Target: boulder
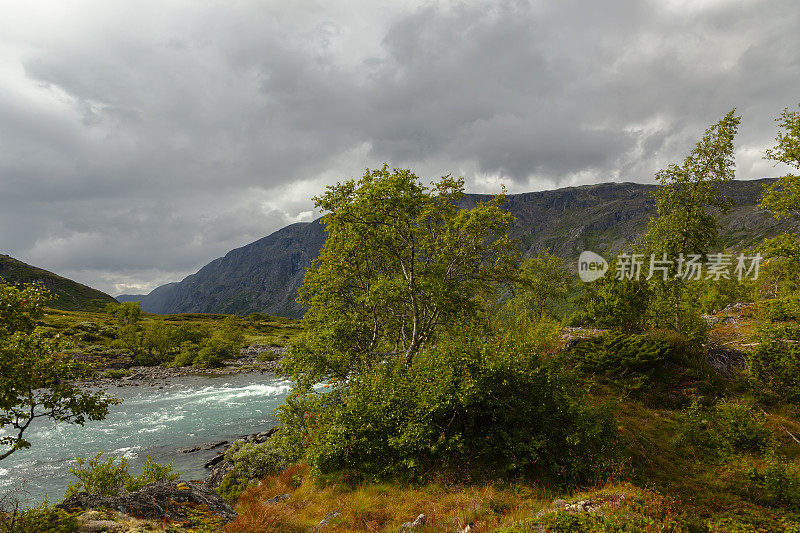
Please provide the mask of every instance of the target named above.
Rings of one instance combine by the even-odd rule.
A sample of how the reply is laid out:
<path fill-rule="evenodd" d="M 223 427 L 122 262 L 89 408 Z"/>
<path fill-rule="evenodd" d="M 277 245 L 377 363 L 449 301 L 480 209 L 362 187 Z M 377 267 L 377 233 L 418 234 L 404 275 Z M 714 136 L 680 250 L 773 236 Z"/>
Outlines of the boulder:
<path fill-rule="evenodd" d="M 221 455 L 222 460 L 211 466 L 208 474 L 202 485 L 203 489 L 210 491 L 219 487 L 221 484 L 224 477 L 233 466 L 233 463 L 225 459 L 224 460 L 224 455 Z"/>
<path fill-rule="evenodd" d="M 125 529 L 124 525 L 114 521 L 108 520 L 88 520 L 76 529 L 76 533 L 108 533 L 121 531 Z"/>
<path fill-rule="evenodd" d="M 331 522 L 333 520 L 341 515 L 337 510 L 328 514 L 317 524 L 316 529 L 320 529 L 328 526 Z"/>
<path fill-rule="evenodd" d="M 401 525 L 401 529 L 414 529 L 419 528 L 425 525 L 427 520 L 425 514 L 421 514 L 412 522 L 406 522 Z"/>
<path fill-rule="evenodd" d="M 180 453 L 193 453 L 197 451 L 207 450 L 211 450 L 219 447 L 228 444 L 228 440 L 223 440 L 221 441 L 211 442 L 189 447 L 183 448 L 176 450 Z"/>
<path fill-rule="evenodd" d="M 204 511 L 229 521 L 236 517 L 236 512 L 216 493 L 182 481 L 159 481 L 148 485 L 139 490 L 128 494 L 112 497 L 101 496 L 84 492 L 75 493 L 62 501 L 56 507 L 67 510 L 82 509 L 107 509 L 119 511 L 136 518 L 142 519 L 186 522 L 189 518 L 188 510 Z"/>

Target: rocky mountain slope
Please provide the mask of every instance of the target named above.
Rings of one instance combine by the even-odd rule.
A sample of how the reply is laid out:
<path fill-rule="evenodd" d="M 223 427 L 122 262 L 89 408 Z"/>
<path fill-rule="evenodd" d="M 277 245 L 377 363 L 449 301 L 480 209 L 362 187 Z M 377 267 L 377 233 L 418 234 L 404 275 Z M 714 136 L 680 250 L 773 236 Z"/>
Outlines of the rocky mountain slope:
<path fill-rule="evenodd" d="M 179 282 L 160 286 L 145 296 L 127 295 L 119 299 L 141 300 L 143 310 L 156 313 L 215 312 L 242 314 L 264 312 L 274 315 L 296 317 L 303 311 L 295 301 L 297 288 L 302 284 L 304 270 L 318 254 L 326 236 L 324 228 L 318 220 L 310 223 L 293 224 L 255 242 L 232 251 Z M 511 231 L 527 254 L 546 249 L 573 264 L 582 250 L 588 249 L 609 257 L 631 242 L 643 231 L 650 216 L 654 214 L 653 185 L 629 183 L 608 183 L 546 191 L 509 195 L 507 207 L 517 219 Z M 746 246 L 785 230 L 788 223 L 775 221 L 770 214 L 756 207 L 764 187 L 771 179 L 729 182 L 723 186 L 723 192 L 735 201 L 737 207 L 719 218 L 722 238 L 727 245 L 737 247 Z M 489 196 L 471 194 L 462 199 L 462 207 L 470 207 Z"/>
<path fill-rule="evenodd" d="M 100 291 L 55 274 L 46 270 L 26 264 L 7 255 L 0 254 L 0 277 L 9 283 L 18 284 L 33 282 L 40 282 L 53 293 L 54 299 L 47 305 L 53 308 L 65 310 L 93 311 L 102 310 L 107 303 L 116 301 L 113 297 Z"/>

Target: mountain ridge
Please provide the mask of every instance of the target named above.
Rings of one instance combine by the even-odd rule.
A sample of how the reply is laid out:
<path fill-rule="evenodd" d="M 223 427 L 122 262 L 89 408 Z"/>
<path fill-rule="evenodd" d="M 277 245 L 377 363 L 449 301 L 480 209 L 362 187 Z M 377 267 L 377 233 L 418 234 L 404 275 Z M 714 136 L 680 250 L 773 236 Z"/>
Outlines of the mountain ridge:
<path fill-rule="evenodd" d="M 113 297 L 103 292 L 41 268 L 33 266 L 4 254 L 0 254 L 0 278 L 14 285 L 35 282 L 40 282 L 53 293 L 53 299 L 46 304 L 52 308 L 71 311 L 101 311 L 107 303 L 117 302 Z"/>
<path fill-rule="evenodd" d="M 292 224 L 249 244 L 232 250 L 180 281 L 160 286 L 140 298 L 143 310 L 154 313 L 213 312 L 240 314 L 263 312 L 273 315 L 296 317 L 302 315 L 302 308 L 294 301 L 305 270 L 319 253 L 326 236 L 324 227 L 318 219 L 312 222 Z M 601 254 L 613 254 L 635 239 L 645 228 L 649 218 L 654 212 L 653 192 L 657 185 L 625 182 L 597 184 L 507 195 L 505 206 L 516 218 L 510 232 L 520 243 L 522 251 L 526 256 L 544 249 L 562 258 L 572 266 L 580 252 L 588 249 Z M 772 182 L 772 178 L 734 182 L 722 183 L 721 190 L 738 204 L 730 212 L 718 215 L 722 241 L 727 246 L 747 246 L 794 226 L 792 222 L 778 221 L 757 206 L 765 185 Z M 493 196 L 485 194 L 467 194 L 460 202 L 461 208 L 469 208 Z"/>

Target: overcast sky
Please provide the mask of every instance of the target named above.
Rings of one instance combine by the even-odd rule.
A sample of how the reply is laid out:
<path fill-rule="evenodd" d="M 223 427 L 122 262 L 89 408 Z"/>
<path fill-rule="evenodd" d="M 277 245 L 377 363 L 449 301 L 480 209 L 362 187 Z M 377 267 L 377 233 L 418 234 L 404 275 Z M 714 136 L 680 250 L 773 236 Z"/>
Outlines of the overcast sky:
<path fill-rule="evenodd" d="M 153 1 L 44 2 L 1 0 L 0 5 L 0 252 L 114 294 L 146 292 L 162 283 L 179 280 L 211 260 L 293 222 L 315 218 L 310 198 L 332 183 L 383 163 L 411 168 L 426 179 L 449 173 L 464 175 L 471 192 L 495 192 L 504 183 L 512 193 L 611 181 L 652 182 L 655 171 L 671 162 L 680 162 L 705 129 L 735 106 L 743 116 L 736 147 L 738 179 L 779 175 L 786 170 L 761 159 L 777 132 L 773 119 L 783 108 L 800 103 L 800 8 L 796 0 L 710 1 L 690 0 L 445 2 L 303 1 Z"/>

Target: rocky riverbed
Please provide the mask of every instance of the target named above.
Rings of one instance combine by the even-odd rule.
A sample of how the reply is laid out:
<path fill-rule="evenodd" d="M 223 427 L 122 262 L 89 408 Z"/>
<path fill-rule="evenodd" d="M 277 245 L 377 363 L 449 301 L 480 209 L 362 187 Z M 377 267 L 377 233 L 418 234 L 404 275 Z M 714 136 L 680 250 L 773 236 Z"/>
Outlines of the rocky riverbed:
<path fill-rule="evenodd" d="M 253 344 L 242 349 L 240 358 L 225 361 L 225 366 L 217 368 L 203 368 L 191 366 L 180 367 L 164 366 L 131 366 L 123 369 L 112 367 L 105 368 L 99 364 L 97 377 L 84 385 L 121 387 L 132 386 L 161 386 L 168 385 L 171 379 L 186 376 L 223 376 L 244 373 L 262 373 L 275 372 L 278 368 L 285 351 L 284 347 Z M 270 353 L 269 357 L 263 356 Z"/>

